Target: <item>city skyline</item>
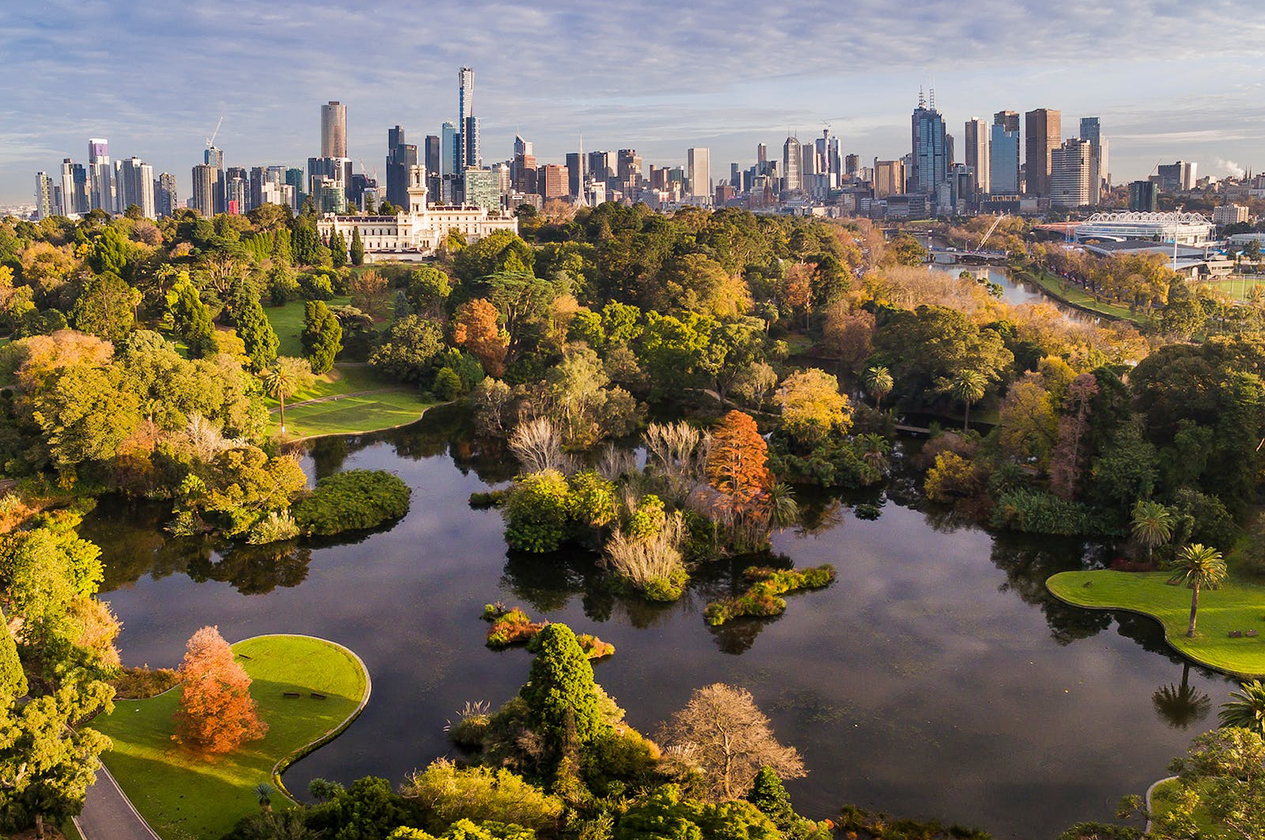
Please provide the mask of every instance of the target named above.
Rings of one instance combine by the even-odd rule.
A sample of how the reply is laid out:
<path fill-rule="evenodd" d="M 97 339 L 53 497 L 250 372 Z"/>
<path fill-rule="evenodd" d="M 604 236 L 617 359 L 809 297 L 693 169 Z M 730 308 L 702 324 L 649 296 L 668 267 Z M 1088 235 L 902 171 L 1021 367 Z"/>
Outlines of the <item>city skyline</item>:
<path fill-rule="evenodd" d="M 1068 137 L 1081 116 L 1099 116 L 1112 140 L 1112 176 L 1116 183 L 1146 177 L 1158 162 L 1180 158 L 1198 161 L 1204 174 L 1223 175 L 1254 166 L 1251 143 L 1265 117 L 1253 93 L 1265 80 L 1254 41 L 1262 26 L 1250 22 L 1216 30 L 1221 54 L 1193 62 L 1192 34 L 1245 5 L 1221 1 L 1181 15 L 1166 3 L 1146 3 L 1152 20 L 1181 22 L 1182 38 L 1162 33 L 1142 50 L 1136 40 L 1098 33 L 1112 29 L 1101 18 L 1090 24 L 1034 4 L 980 3 L 973 27 L 922 3 L 932 35 L 941 39 L 946 60 L 936 67 L 910 48 L 932 36 L 915 32 L 905 46 L 881 39 L 888 52 L 845 38 L 855 58 L 841 63 L 824 48 L 841 24 L 824 24 L 794 50 L 794 66 L 772 60 L 795 28 L 779 17 L 750 23 L 726 16 L 727 36 L 700 25 L 700 14 L 651 6 L 599 15 L 579 6 L 539 10 L 501 4 L 478 31 L 434 45 L 407 45 L 382 5 L 339 14 L 408 61 L 365 62 L 360 54 L 323 51 L 315 62 L 301 35 L 335 13 L 328 7 L 269 6 L 269 16 L 296 20 L 285 36 L 270 36 L 264 12 L 162 9 L 146 4 L 113 17 L 99 16 L 95 6 L 20 10 L 4 37 L 9 53 L 40 82 L 16 91 L 0 112 L 0 202 L 30 202 L 32 172 L 50 169 L 67 156 L 80 160 L 85 137 L 108 137 L 117 157 L 139 156 L 155 170 L 176 173 L 182 193 L 189 194 L 188 174 L 218 118 L 225 117 L 217 143 L 230 165 L 298 164 L 320 151 L 315 104 L 335 100 L 347 105 L 347 155 L 383 177 L 386 129 L 399 124 L 414 138 L 433 135 L 458 112 L 450 79 L 458 66 L 477 67 L 483 161 L 508 159 L 516 132 L 533 141 L 541 162 L 562 162 L 584 133 L 588 148 L 636 148 L 647 161 L 684 166 L 688 147 L 710 148 L 714 180 L 725 178 L 729 161 L 751 164 L 758 141 L 779 147 L 787 132 L 814 137 L 824 125 L 864 162 L 903 155 L 917 86 L 934 84 L 949 133 L 960 137 L 965 120 L 1002 110 L 1060 109 Z M 1007 35 L 1026 20 L 1059 35 L 1058 63 L 1027 55 Z M 657 33 L 653 48 L 606 53 L 591 46 L 632 14 L 642 31 Z M 583 29 L 593 34 L 563 50 L 504 50 L 505 39 L 538 44 L 535 34 Z M 173 27 L 174 37 L 136 44 L 136 60 L 122 65 L 86 42 L 126 44 L 160 25 Z M 237 22 L 231 51 L 217 46 L 218 15 Z M 457 20 L 457 7 L 439 3 L 427 18 L 442 23 Z M 760 47 L 734 48 L 748 28 L 767 34 Z M 1108 24 L 1138 13 L 1137 5 L 1103 11 Z M 84 75 L 73 68 L 96 57 L 110 72 Z M 173 57 L 173 44 L 183 54 L 199 53 L 198 70 Z M 882 11 L 866 7 L 848 15 L 854 24 Z M 252 48 L 270 59 L 240 60 Z M 671 27 L 645 26 L 673 14 Z M 1155 72 L 1166 73 L 1166 85 L 1152 84 Z"/>

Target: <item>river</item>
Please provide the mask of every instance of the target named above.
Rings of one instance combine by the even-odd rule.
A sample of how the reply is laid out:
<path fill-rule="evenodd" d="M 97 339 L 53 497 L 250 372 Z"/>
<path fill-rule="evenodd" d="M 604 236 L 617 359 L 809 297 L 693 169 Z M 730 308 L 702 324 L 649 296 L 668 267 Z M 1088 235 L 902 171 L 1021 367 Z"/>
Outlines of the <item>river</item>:
<path fill-rule="evenodd" d="M 452 418 L 440 410 L 413 427 L 380 434 L 313 442 L 302 459 L 310 477 L 350 468 L 387 469 L 413 488 L 412 510 L 393 527 L 346 543 L 296 550 L 280 558 L 259 549 L 223 554 L 170 541 L 161 533 L 160 507 L 106 501 L 84 524 L 83 535 L 101 545 L 108 570 L 105 595 L 125 625 L 119 642 L 125 663 L 174 667 L 194 630 L 215 623 L 230 641 L 272 631 L 306 633 L 340 641 L 361 655 L 373 675 L 373 696 L 363 715 L 341 737 L 287 771 L 287 786 L 300 793 L 315 776 L 347 782 L 372 773 L 398 783 L 406 773 L 450 751 L 442 727 L 468 699 L 503 703 L 527 676 L 530 658 L 521 648 L 494 653 L 483 645 L 482 605 L 499 600 L 614 643 L 618 652 L 595 666 L 597 678 L 648 735 L 698 687 L 720 681 L 747 687 L 772 719 L 779 738 L 801 750 L 810 774 L 787 785 L 798 807 L 813 818 L 832 816 L 845 803 L 986 828 L 998 837 L 1049 838 L 1078 820 L 1110 820 L 1120 796 L 1144 791 L 1195 734 L 1216 725 L 1211 711 L 1183 730 L 1180 709 L 1157 712 L 1156 691 L 1184 680 L 1219 705 L 1233 686 L 1227 678 L 1184 666 L 1165 648 L 1157 625 L 1147 619 L 1077 610 L 1052 600 L 1042 586 L 1048 574 L 1090 564 L 1098 552 L 1079 541 L 1001 537 L 883 497 L 878 519 L 858 519 L 838 500 L 805 500 L 805 526 L 776 535 L 773 549 L 801 566 L 830 562 L 839 576 L 828 590 L 792 596 L 784 616 L 708 628 L 701 615 L 706 602 L 736 585 L 742 564 L 714 563 L 700 571 L 688 596 L 674 605 L 656 606 L 612 596 L 597 585 L 593 557 L 583 553 L 535 557 L 507 553 L 499 511 L 470 509 L 468 496 L 507 480 L 506 460 L 455 436 Z"/>

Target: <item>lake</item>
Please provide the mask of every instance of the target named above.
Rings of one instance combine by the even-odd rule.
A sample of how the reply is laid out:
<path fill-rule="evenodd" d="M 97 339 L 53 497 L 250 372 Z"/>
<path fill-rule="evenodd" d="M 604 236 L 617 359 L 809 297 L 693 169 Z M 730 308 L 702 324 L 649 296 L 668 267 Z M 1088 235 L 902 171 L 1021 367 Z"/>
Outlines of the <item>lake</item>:
<path fill-rule="evenodd" d="M 596 677 L 627 711 L 630 723 L 649 734 L 697 688 L 720 680 L 748 688 L 771 719 L 781 740 L 801 750 L 810 775 L 787 785 L 799 809 L 813 818 L 833 816 L 844 803 L 985 828 L 999 837 L 1051 838 L 1076 820 L 1110 820 L 1121 795 L 1143 792 L 1197 733 L 1215 726 L 1215 711 L 1188 722 L 1179 703 L 1157 711 L 1156 692 L 1183 682 L 1209 697 L 1213 711 L 1234 686 L 1227 678 L 1184 665 L 1165 647 L 1157 624 L 1143 618 L 1077 610 L 1052 600 L 1042 585 L 1051 573 L 1093 564 L 1101 552 L 1079 541 L 1021 538 L 960 526 L 942 512 L 916 510 L 917 495 L 907 481 L 895 480 L 877 520 L 858 519 L 837 499 L 804 499 L 806 525 L 776 535 L 773 550 L 800 566 L 833 563 L 839 576 L 828 590 L 791 596 L 784 616 L 709 628 L 701 618 L 706 602 L 737 587 L 743 563 L 716 562 L 698 571 L 691 592 L 677 604 L 657 606 L 609 595 L 599 584 L 593 557 L 580 551 L 541 557 L 508 554 L 498 510 L 471 510 L 467 497 L 509 479 L 508 457 L 453 436 L 453 418 L 438 410 L 415 426 L 386 433 L 312 442 L 302 460 L 310 477 L 350 468 L 390 469 L 413 488 L 412 510 L 395 526 L 348 543 L 286 551 L 245 549 L 223 554 L 163 537 L 161 507 L 105 501 L 85 523 L 81 534 L 101 545 L 108 570 L 104 595 L 125 625 L 119 643 L 127 665 L 176 666 L 191 633 L 212 623 L 231 641 L 273 631 L 312 634 L 346 644 L 364 658 L 373 678 L 373 699 L 344 735 L 287 771 L 287 786 L 301 794 L 315 776 L 347 782 L 371 773 L 399 783 L 407 772 L 449 752 L 443 726 L 468 699 L 504 703 L 529 673 L 530 655 L 519 648 L 495 653 L 484 646 L 483 604 L 498 600 L 614 643 L 616 655 L 595 664 Z"/>

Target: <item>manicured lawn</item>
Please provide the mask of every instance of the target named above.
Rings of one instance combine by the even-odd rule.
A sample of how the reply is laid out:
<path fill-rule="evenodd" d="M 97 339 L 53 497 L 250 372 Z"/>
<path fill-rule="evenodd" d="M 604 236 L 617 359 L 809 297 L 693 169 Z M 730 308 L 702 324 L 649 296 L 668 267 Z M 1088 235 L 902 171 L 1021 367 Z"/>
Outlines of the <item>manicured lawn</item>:
<path fill-rule="evenodd" d="M 419 420 L 424 410 L 437 403 L 424 401 L 416 391 L 386 390 L 315 403 L 286 408 L 287 439 L 334 434 L 353 434 L 380 430 L 407 424 Z M 269 435 L 279 433 L 279 413 L 273 413 Z"/>
<path fill-rule="evenodd" d="M 112 715 L 95 719 L 91 725 L 113 739 L 113 749 L 105 755 L 105 763 L 138 810 L 164 840 L 216 840 L 244 816 L 259 811 L 254 786 L 271 780 L 273 765 L 339 726 L 353 714 L 368 691 L 368 676 L 357 660 L 344 649 L 323 641 L 299 636 L 265 636 L 240 642 L 232 647 L 253 680 L 251 691 L 270 730 L 265 737 L 225 756 L 206 758 L 194 755 L 172 741 L 173 717 L 180 694 L 179 688 L 149 700 L 118 701 Z M 280 792 L 273 797 L 273 808 L 289 807 Z M 300 698 L 285 699 L 283 692 L 299 692 Z M 310 697 L 311 692 L 327 695 L 325 701 Z"/>
<path fill-rule="evenodd" d="M 1231 578 L 1215 590 L 1201 590 L 1196 635 L 1192 640 L 1186 637 L 1192 592 L 1181 586 L 1169 586 L 1165 572 L 1127 572 L 1097 570 L 1059 573 L 1048 579 L 1046 586 L 1055 596 L 1074 605 L 1098 609 L 1118 608 L 1149 615 L 1161 621 L 1168 643 L 1179 652 L 1198 662 L 1218 670 L 1238 676 L 1265 676 L 1265 586 Z M 1228 638 L 1231 630 L 1259 630 L 1263 634 L 1255 638 Z"/>
<path fill-rule="evenodd" d="M 1246 300 L 1249 290 L 1258 285 L 1265 285 L 1265 278 L 1254 276 L 1233 276 L 1211 280 L 1200 280 L 1201 284 L 1213 287 L 1237 300 Z"/>
<path fill-rule="evenodd" d="M 1146 319 L 1140 315 L 1130 311 L 1128 307 L 1099 300 L 1080 287 L 1072 283 L 1067 283 L 1054 274 L 1033 267 L 1021 269 L 1017 272 L 1018 276 L 1035 283 L 1051 295 L 1072 305 L 1109 318 L 1128 320 L 1140 324 L 1145 323 Z"/>
<path fill-rule="evenodd" d="M 303 355 L 301 336 L 304 325 L 305 301 L 297 299 L 281 306 L 264 306 L 264 311 L 279 339 L 279 355 L 298 357 Z M 350 304 L 350 297 L 338 297 L 326 302 L 330 306 L 345 306 Z"/>

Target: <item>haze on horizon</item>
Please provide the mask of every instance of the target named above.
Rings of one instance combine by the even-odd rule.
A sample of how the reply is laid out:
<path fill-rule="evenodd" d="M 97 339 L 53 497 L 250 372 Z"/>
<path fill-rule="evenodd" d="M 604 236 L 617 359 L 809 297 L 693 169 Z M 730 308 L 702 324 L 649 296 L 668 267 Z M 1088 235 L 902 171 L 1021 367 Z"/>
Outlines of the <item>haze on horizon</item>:
<path fill-rule="evenodd" d="M 846 5 L 815 0 L 792 4 L 639 1 L 616 8 L 565 0 L 539 7 L 521 2 L 464 3 L 436 0 L 411 16 L 383 0 L 188 4 L 52 0 L 24 5 L 11 1 L 0 12 L 0 54 L 14 79 L 0 105 L 0 204 L 29 203 L 36 170 L 54 172 L 64 156 L 84 162 L 88 137 L 107 137 L 112 158 L 136 156 L 177 176 L 181 198 L 188 196 L 190 174 L 220 116 L 219 145 L 228 165 L 301 164 L 319 151 L 319 105 L 333 99 L 348 105 L 349 156 L 383 179 L 386 130 L 399 123 L 416 144 L 457 113 L 457 68 L 476 68 L 474 111 L 480 118 L 484 162 L 508 159 L 515 132 L 534 142 L 538 159 L 557 163 L 582 140 L 587 150 L 633 147 L 654 164 L 681 164 L 688 146 L 710 146 L 713 178 L 726 178 L 730 160 L 750 165 L 759 141 L 779 150 L 790 129 L 806 142 L 826 125 L 864 162 L 909 151 L 909 115 L 921 86 L 933 87 L 951 133 L 960 138 L 966 118 L 1044 107 L 1062 110 L 1065 137 L 1074 134 L 1080 116 L 1099 116 L 1110 143 L 1113 182 L 1146 177 L 1158 161 L 1195 160 L 1202 176 L 1265 168 L 1257 140 L 1265 131 L 1265 23 L 1248 0 L 1075 0 L 1055 6 L 1036 0 L 967 0 L 961 2 L 857 0 Z"/>

